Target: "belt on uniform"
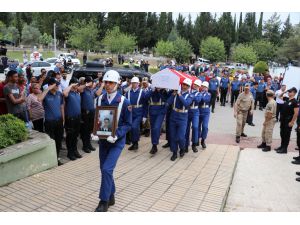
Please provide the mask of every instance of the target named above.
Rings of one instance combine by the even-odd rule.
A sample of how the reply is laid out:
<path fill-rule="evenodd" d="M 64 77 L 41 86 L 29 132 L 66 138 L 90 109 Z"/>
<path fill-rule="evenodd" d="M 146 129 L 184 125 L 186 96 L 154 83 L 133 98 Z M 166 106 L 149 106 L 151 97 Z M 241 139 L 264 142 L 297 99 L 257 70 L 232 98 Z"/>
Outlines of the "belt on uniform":
<path fill-rule="evenodd" d="M 190 109 L 198 109 L 198 106 L 191 106 Z"/>
<path fill-rule="evenodd" d="M 155 102 L 157 103 L 154 102 L 152 103 L 150 103 L 150 105 L 155 106 L 164 106 L 165 104 L 166 103 Z"/>
<path fill-rule="evenodd" d="M 209 105 L 204 105 L 202 106 L 200 107 L 202 108 L 209 108 Z"/>
<path fill-rule="evenodd" d="M 85 114 L 93 113 L 95 111 L 89 110 L 82 110 L 82 113 Z"/>
<path fill-rule="evenodd" d="M 131 105 L 133 109 L 134 108 L 140 108 L 144 106 L 142 105 Z"/>
<path fill-rule="evenodd" d="M 72 120 L 81 119 L 81 115 L 77 116 L 71 117 L 66 117 L 67 120 Z"/>
<path fill-rule="evenodd" d="M 187 110 L 180 109 L 174 108 L 172 109 L 176 112 L 183 113 L 187 113 L 189 111 Z"/>

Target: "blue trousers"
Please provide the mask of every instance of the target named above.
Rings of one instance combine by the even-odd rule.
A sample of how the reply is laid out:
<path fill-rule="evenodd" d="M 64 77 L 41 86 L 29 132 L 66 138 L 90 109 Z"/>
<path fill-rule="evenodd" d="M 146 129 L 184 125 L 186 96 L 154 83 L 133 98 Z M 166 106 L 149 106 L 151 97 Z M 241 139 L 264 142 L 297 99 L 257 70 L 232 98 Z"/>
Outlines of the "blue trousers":
<path fill-rule="evenodd" d="M 150 117 L 151 135 L 151 139 L 152 145 L 158 145 L 159 143 L 159 136 L 160 138 L 162 124 L 165 116 L 165 114 L 161 113 L 162 114 L 151 115 L 150 113 Z"/>
<path fill-rule="evenodd" d="M 200 112 L 199 121 L 199 138 L 202 138 L 204 141 L 207 137 L 208 131 L 208 126 L 210 114 L 209 112 L 203 113 Z"/>
<path fill-rule="evenodd" d="M 142 120 L 143 116 L 141 115 L 136 115 L 132 117 L 132 122 L 131 137 L 131 141 L 134 142 L 138 142 L 140 138 L 140 127 Z"/>
<path fill-rule="evenodd" d="M 191 140 L 193 144 L 195 144 L 199 142 L 199 111 L 198 109 L 196 110 L 190 110 L 188 113 L 188 119 L 186 133 L 185 135 L 186 141 L 185 147 L 188 147 L 190 144 L 190 129 L 192 125 L 192 140 Z"/>
<path fill-rule="evenodd" d="M 101 179 L 101 183 L 99 197 L 102 201 L 109 201 L 110 196 L 114 194 L 116 189 L 115 190 L 115 185 L 113 176 L 113 172 L 116 165 L 119 157 L 125 145 L 125 137 L 112 144 L 110 143 L 105 140 L 101 140 L 99 143 L 99 155 L 100 163 Z"/>
<path fill-rule="evenodd" d="M 187 113 L 181 113 L 173 111 L 172 110 L 170 118 L 169 135 L 170 150 L 174 153 L 177 153 L 178 151 L 178 145 L 180 149 L 184 149 L 185 147 L 185 137 L 186 129 L 187 125 L 188 115 Z"/>

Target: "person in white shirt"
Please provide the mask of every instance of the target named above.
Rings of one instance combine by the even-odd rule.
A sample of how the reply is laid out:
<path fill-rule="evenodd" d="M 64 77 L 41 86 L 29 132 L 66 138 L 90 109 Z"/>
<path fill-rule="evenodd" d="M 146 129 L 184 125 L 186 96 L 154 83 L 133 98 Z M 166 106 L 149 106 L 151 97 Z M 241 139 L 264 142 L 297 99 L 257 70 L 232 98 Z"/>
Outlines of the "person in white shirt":
<path fill-rule="evenodd" d="M 282 89 L 277 90 L 275 93 L 276 101 L 277 105 L 276 116 L 276 120 L 278 123 L 279 119 L 279 115 L 281 112 L 282 106 L 284 103 L 283 97 L 287 97 L 286 96 L 280 97 L 283 92 L 285 92 L 286 88 L 286 85 L 282 85 L 281 88 Z"/>

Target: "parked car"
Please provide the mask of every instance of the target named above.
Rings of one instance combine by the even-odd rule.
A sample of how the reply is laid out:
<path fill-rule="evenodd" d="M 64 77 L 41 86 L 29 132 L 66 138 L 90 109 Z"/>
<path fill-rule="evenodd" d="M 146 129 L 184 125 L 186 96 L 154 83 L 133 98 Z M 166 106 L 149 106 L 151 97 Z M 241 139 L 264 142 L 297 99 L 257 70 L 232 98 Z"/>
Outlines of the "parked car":
<path fill-rule="evenodd" d="M 60 53 L 58 56 L 58 57 L 61 61 L 62 58 L 66 58 L 64 59 L 68 60 L 66 59 L 71 58 L 73 64 L 76 65 L 80 65 L 80 60 L 77 58 L 76 58 L 74 54 L 70 53 Z"/>
<path fill-rule="evenodd" d="M 52 66 L 50 63 L 42 61 L 33 61 L 35 62 L 30 62 L 26 65 L 31 64 L 31 67 L 33 71 L 33 76 L 35 76 L 35 77 L 40 75 L 41 73 L 41 69 L 44 68 L 47 72 L 53 70 L 55 66 Z M 4 72 L 6 74 L 10 69 L 8 68 L 6 68 Z M 24 65 L 23 71 L 26 72 L 26 68 Z"/>
<path fill-rule="evenodd" d="M 48 58 L 44 60 L 45 62 L 49 63 L 53 66 L 55 66 L 55 63 L 59 61 L 59 59 L 57 58 Z"/>

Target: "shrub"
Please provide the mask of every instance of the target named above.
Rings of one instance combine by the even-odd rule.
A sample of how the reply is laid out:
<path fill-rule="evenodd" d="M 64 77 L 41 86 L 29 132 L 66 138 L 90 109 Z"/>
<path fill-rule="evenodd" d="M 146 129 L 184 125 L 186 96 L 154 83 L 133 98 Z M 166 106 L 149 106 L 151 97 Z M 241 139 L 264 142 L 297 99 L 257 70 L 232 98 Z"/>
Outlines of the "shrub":
<path fill-rule="evenodd" d="M 28 138 L 28 134 L 27 130 L 23 121 L 15 117 L 11 114 L 7 114 L 5 115 L 1 115 L 0 118 L 0 149 L 17 143 L 25 140 Z"/>
<path fill-rule="evenodd" d="M 256 73 L 266 73 L 264 72 L 268 71 L 268 67 L 267 63 L 263 61 L 260 61 L 255 64 L 253 72 Z"/>
<path fill-rule="evenodd" d="M 149 71 L 151 74 L 155 74 L 155 73 L 159 72 L 159 68 L 151 67 L 150 66 Z"/>

